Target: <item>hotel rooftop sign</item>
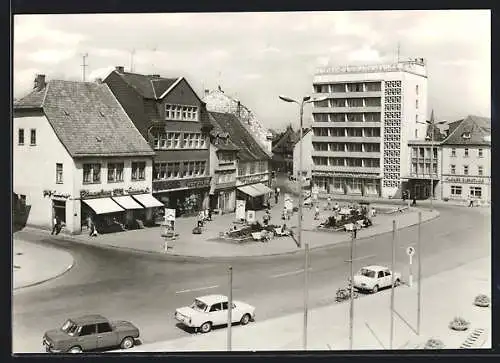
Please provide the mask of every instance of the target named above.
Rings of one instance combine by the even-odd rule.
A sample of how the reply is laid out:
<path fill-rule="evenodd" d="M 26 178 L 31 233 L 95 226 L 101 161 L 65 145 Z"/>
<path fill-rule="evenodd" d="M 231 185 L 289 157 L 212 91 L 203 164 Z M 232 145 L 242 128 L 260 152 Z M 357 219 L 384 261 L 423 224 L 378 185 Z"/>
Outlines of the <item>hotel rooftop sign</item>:
<path fill-rule="evenodd" d="M 422 58 L 414 60 L 396 63 L 368 65 L 356 65 L 334 66 L 323 67 L 317 68 L 315 73 L 316 75 L 331 74 L 356 73 L 375 73 L 392 72 L 403 71 L 413 73 L 424 76 L 426 76 L 425 62 Z"/>

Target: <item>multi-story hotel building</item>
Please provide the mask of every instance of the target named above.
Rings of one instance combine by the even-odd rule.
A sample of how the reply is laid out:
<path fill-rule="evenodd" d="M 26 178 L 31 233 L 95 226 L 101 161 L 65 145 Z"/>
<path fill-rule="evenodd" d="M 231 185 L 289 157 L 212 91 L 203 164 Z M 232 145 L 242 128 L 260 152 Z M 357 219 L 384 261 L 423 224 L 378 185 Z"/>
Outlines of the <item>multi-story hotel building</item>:
<path fill-rule="evenodd" d="M 339 194 L 376 195 L 384 197 L 395 197 L 401 193 L 401 177 L 406 173 L 408 160 L 407 140 L 421 138 L 425 134 L 426 126 L 417 122 L 425 122 L 427 114 L 427 72 L 425 62 L 422 58 L 390 64 L 359 66 L 328 67 L 318 70 L 313 79 L 313 98 L 327 97 L 326 101 L 314 102 L 312 130 L 312 176 L 313 188 L 317 188 L 320 193 Z"/>

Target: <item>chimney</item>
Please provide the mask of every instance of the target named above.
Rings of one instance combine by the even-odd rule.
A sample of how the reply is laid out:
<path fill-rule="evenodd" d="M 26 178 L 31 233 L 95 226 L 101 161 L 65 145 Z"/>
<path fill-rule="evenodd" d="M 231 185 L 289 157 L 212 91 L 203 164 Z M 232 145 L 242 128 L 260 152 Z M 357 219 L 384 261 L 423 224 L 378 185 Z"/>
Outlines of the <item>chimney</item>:
<path fill-rule="evenodd" d="M 43 74 L 37 74 L 34 81 L 34 89 L 37 89 L 35 90 L 40 91 L 45 88 L 46 84 L 45 79 L 45 75 Z"/>
<path fill-rule="evenodd" d="M 206 97 L 210 92 L 210 90 L 209 89 L 205 89 L 204 92 Z"/>
<path fill-rule="evenodd" d="M 101 84 L 102 82 L 102 78 L 96 78 L 95 81 L 96 83 Z"/>
<path fill-rule="evenodd" d="M 116 66 L 115 68 L 116 72 L 120 73 L 124 73 L 124 66 Z"/>

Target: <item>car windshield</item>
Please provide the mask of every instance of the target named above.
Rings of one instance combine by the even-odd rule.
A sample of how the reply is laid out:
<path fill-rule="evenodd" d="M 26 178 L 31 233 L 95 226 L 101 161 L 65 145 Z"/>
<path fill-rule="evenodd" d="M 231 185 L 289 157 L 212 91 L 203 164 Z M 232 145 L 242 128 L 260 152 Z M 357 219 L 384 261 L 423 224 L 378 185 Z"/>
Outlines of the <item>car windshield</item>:
<path fill-rule="evenodd" d="M 193 309 L 201 311 L 205 311 L 207 305 L 201 301 L 197 299 L 196 298 L 191 306 Z"/>
<path fill-rule="evenodd" d="M 361 269 L 359 273 L 359 275 L 371 278 L 374 278 L 375 276 L 375 271 L 367 269 Z"/>
<path fill-rule="evenodd" d="M 63 325 L 61 328 L 62 331 L 70 335 L 74 335 L 77 330 L 78 326 L 73 322 L 71 320 L 67 320 Z"/>

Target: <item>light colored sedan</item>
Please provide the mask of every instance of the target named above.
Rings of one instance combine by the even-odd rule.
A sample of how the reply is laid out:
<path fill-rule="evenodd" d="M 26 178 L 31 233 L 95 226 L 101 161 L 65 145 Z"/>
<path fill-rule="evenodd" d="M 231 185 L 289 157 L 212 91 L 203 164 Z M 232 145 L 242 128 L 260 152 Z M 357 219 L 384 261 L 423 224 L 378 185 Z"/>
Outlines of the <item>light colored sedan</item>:
<path fill-rule="evenodd" d="M 354 287 L 359 290 L 370 291 L 373 293 L 375 293 L 380 289 L 392 286 L 392 272 L 386 267 L 376 265 L 372 265 L 361 268 L 358 272 L 354 277 Z M 395 286 L 398 286 L 401 282 L 401 275 L 397 271 L 394 275 Z"/>
<path fill-rule="evenodd" d="M 204 333 L 207 333 L 215 326 L 227 325 L 228 317 L 228 298 L 223 295 L 207 295 L 195 299 L 191 306 L 182 307 L 175 310 L 175 319 L 190 328 L 194 328 L 195 332 L 199 330 Z M 250 321 L 255 319 L 255 307 L 243 302 L 234 300 L 232 304 L 232 323 L 238 322 L 242 325 L 247 325 Z"/>

